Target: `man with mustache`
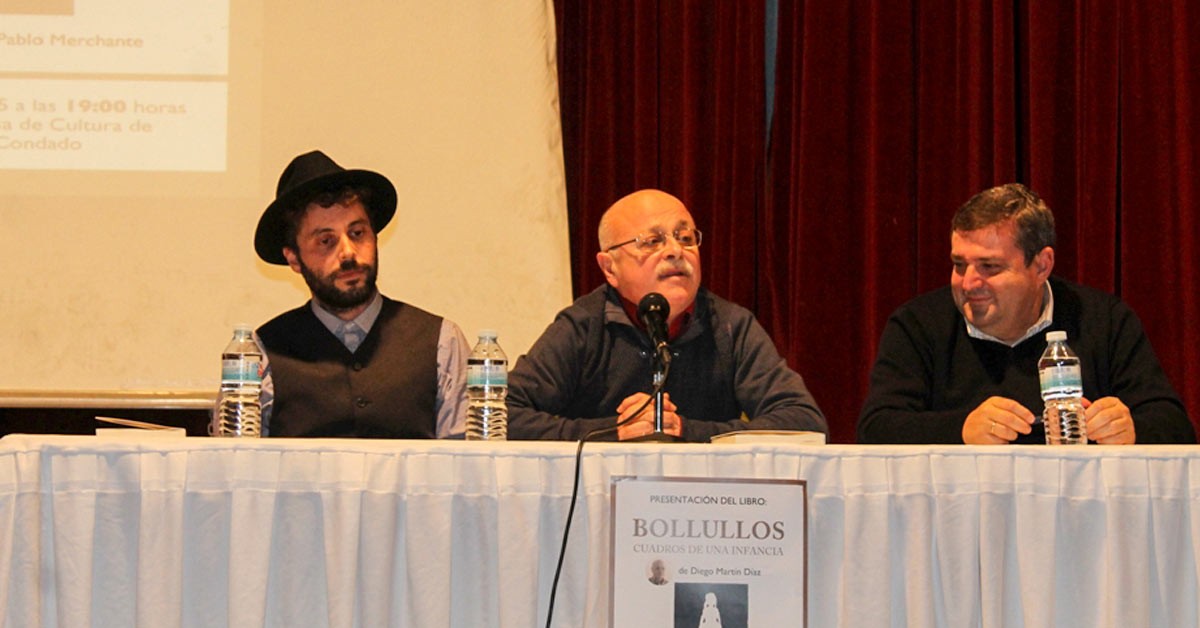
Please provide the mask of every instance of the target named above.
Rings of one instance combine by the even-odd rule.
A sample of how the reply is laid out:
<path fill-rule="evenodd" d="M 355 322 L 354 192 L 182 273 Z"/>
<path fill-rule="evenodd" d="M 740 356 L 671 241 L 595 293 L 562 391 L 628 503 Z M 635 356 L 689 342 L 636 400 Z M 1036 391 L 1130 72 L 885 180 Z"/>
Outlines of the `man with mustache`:
<path fill-rule="evenodd" d="M 996 444 L 1045 442 L 1037 363 L 1047 345 L 1045 331 L 1066 331 L 1069 344 L 1081 360 L 1087 436 L 1100 444 L 1195 442 L 1194 432 L 1183 405 L 1164 374 L 1136 315 L 1116 297 L 1053 276 L 1055 232 L 1053 214 L 1039 196 L 1023 185 L 1014 183 L 985 190 L 964 203 L 951 223 L 951 285 L 918 297 L 901 307 L 887 321 L 871 376 L 869 393 L 859 417 L 858 440 L 865 443 L 945 443 Z"/>
<path fill-rule="evenodd" d="M 637 316 L 638 303 L 649 293 L 658 292 L 669 302 L 668 333 L 672 361 L 664 387 L 663 431 L 688 441 L 706 441 L 713 435 L 741 429 L 779 429 L 827 432 L 825 420 L 799 374 L 790 369 L 751 312 L 702 289 L 699 250 L 701 234 L 682 201 L 660 190 L 642 190 L 624 197 L 609 208 L 600 220 L 598 263 L 608 282 L 563 310 L 509 374 L 509 439 L 578 439 L 595 430 L 611 428 L 628 419 L 607 440 L 641 438 L 654 430 L 654 406 L 652 400 L 653 348 Z"/>
<path fill-rule="evenodd" d="M 261 215 L 255 237 L 256 254 L 267 263 L 285 265 L 302 275 L 312 294 L 310 302 L 275 318 L 256 330 L 268 364 L 264 381 L 263 433 L 273 436 L 388 438 L 436 438 L 461 436 L 465 428 L 465 360 L 470 348 L 460 328 L 453 322 L 381 295 L 377 289 L 377 234 L 393 218 L 397 203 L 396 189 L 385 177 L 372 171 L 343 169 L 319 150 L 295 157 L 280 177 L 276 198 Z"/>

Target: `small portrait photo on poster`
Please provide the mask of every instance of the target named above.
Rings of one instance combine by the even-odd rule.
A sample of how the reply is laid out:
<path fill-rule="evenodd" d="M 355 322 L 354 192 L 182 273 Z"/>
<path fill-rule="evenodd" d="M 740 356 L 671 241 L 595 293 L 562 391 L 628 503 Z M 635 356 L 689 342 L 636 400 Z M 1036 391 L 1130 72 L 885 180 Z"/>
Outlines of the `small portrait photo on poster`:
<path fill-rule="evenodd" d="M 646 568 L 647 578 L 650 584 L 657 585 L 665 585 L 670 583 L 668 576 L 668 567 L 665 561 L 660 558 L 656 558 L 649 563 Z"/>

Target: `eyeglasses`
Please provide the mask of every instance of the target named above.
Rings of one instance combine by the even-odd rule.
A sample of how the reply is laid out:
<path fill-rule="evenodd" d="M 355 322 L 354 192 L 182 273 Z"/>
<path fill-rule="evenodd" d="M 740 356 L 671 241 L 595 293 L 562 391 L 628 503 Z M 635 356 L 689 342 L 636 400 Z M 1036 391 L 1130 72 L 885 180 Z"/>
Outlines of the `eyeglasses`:
<path fill-rule="evenodd" d="M 641 234 L 629 240 L 607 247 L 603 252 L 609 252 L 629 244 L 635 244 L 640 252 L 648 254 L 656 253 L 665 247 L 667 243 L 667 234 L 659 232 Z M 693 228 L 681 228 L 673 231 L 670 235 L 682 248 L 696 248 L 700 246 L 702 238 L 702 234 L 700 230 Z"/>

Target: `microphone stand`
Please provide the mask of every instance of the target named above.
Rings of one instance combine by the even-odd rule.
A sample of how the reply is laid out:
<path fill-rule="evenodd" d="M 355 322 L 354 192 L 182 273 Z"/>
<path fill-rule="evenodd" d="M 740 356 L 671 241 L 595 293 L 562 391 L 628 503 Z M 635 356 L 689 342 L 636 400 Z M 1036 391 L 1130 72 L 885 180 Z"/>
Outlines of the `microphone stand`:
<path fill-rule="evenodd" d="M 654 360 L 654 370 L 652 382 L 654 387 L 654 431 L 648 434 L 630 439 L 626 442 L 651 442 L 666 443 L 683 442 L 683 438 L 664 432 L 663 424 L 663 390 L 670 362 L 669 348 L 664 344 L 656 349 Z"/>

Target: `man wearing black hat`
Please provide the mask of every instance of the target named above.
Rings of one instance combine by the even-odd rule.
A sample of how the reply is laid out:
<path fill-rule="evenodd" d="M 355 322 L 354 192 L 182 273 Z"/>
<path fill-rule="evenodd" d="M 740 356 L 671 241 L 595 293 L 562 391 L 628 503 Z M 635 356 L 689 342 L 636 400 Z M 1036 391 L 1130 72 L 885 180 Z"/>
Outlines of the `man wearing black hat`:
<path fill-rule="evenodd" d="M 396 189 L 385 177 L 372 171 L 343 169 L 319 150 L 295 157 L 280 177 L 276 198 L 260 217 L 255 236 L 255 251 L 265 262 L 288 266 L 303 276 L 313 296 L 310 302 L 275 318 L 256 330 L 268 363 L 264 392 L 264 432 L 274 436 L 390 438 L 435 438 L 461 436 L 465 425 L 465 361 L 470 348 L 456 323 L 381 295 L 377 289 L 377 234 L 393 218 L 397 203 Z"/>

